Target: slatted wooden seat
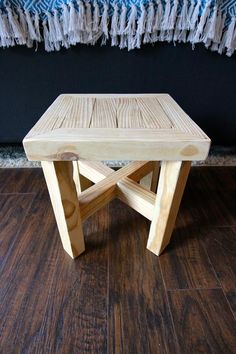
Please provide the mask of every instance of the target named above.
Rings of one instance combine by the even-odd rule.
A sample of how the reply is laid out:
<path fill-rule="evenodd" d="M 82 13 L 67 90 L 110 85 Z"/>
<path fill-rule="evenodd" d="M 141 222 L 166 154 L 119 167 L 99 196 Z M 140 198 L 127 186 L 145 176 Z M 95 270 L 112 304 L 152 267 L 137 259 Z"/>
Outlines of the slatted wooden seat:
<path fill-rule="evenodd" d="M 190 168 L 192 160 L 203 160 L 207 157 L 210 145 L 210 140 L 206 135 L 187 115 L 168 94 L 137 94 L 133 95 L 97 94 L 90 95 L 76 94 L 63 94 L 58 97 L 26 136 L 23 142 L 28 159 L 41 161 L 59 231 L 64 248 L 73 258 L 82 253 L 85 249 L 82 226 L 82 222 L 95 212 L 113 199 L 118 198 L 143 215 L 151 221 L 150 231 L 147 244 L 147 248 L 158 256 L 169 242 Z M 116 171 L 97 161 L 103 160 L 128 160 L 133 162 Z M 144 187 L 138 183 L 145 175 L 152 173 L 150 190 Z M 89 179 L 94 185 L 86 189 L 82 185 Z"/>

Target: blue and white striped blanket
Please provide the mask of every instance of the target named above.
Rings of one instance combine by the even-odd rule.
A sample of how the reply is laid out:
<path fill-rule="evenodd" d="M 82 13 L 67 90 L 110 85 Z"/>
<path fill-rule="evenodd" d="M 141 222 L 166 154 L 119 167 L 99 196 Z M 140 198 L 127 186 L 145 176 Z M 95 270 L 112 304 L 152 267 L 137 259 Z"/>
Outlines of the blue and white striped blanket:
<path fill-rule="evenodd" d="M 9 47 L 17 44 L 32 47 L 35 43 L 43 41 L 46 51 L 59 50 L 63 47 L 67 48 L 78 43 L 95 44 L 98 40 L 102 44 L 109 42 L 114 46 L 131 49 L 140 48 L 142 44 L 160 41 L 175 42 L 190 42 L 194 48 L 195 43 L 202 43 L 208 48 L 219 53 L 226 53 L 229 57 L 233 54 L 236 47 L 236 0 L 111 0 L 12 0 L 0 0 L 0 47 Z"/>

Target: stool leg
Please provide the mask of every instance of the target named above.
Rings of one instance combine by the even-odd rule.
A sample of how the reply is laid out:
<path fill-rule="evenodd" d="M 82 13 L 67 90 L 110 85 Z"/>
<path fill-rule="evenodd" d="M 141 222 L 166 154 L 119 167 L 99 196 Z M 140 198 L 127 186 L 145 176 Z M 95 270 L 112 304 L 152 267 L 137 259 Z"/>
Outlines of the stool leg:
<path fill-rule="evenodd" d="M 82 191 L 81 184 L 81 176 L 79 172 L 79 168 L 78 161 L 74 161 L 72 162 L 73 168 L 73 179 L 76 187 L 77 195 L 78 197 Z"/>
<path fill-rule="evenodd" d="M 63 246 L 67 253 L 73 258 L 75 258 L 85 250 L 84 240 L 78 200 L 75 184 L 73 180 L 73 169 L 72 162 L 68 161 L 62 161 L 52 162 L 45 161 L 41 162 L 49 193 L 51 200 L 58 228 Z"/>
<path fill-rule="evenodd" d="M 140 180 L 140 185 L 150 190 L 155 193 L 156 193 L 157 186 L 159 175 L 160 166 L 160 162 L 158 161 L 153 161 L 153 165 L 154 167 L 152 172 L 151 172 Z"/>
<path fill-rule="evenodd" d="M 160 175 L 154 209 L 153 219 L 151 224 L 147 246 L 147 248 L 155 254 L 159 255 L 169 243 L 174 226 L 179 207 L 184 190 L 191 165 L 191 162 L 187 161 L 168 161 L 166 162 L 162 162 Z"/>
<path fill-rule="evenodd" d="M 157 161 L 152 162 L 154 163 L 154 169 L 152 173 L 151 185 L 150 190 L 155 193 L 156 193 L 158 180 L 159 176 L 160 167 L 160 163 L 161 162 Z"/>
<path fill-rule="evenodd" d="M 88 179 L 79 173 L 79 166 L 78 161 L 73 161 L 73 177 L 75 184 L 77 192 L 78 197 L 79 196 L 81 192 L 87 189 L 93 185 L 93 183 Z"/>

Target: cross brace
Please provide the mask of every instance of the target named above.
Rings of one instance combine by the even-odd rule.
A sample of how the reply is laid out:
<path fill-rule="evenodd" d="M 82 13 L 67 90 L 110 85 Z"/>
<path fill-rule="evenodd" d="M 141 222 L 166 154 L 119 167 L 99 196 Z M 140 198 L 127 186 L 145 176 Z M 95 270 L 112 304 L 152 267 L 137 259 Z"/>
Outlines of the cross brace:
<path fill-rule="evenodd" d="M 77 173 L 79 173 L 94 183 L 96 183 L 93 186 L 78 194 L 81 218 L 83 221 L 105 205 L 115 198 L 118 198 L 150 220 L 152 219 L 156 195 L 136 182 L 141 180 L 146 175 L 154 170 L 155 166 L 153 162 L 133 162 L 126 166 L 116 171 L 98 162 L 78 161 L 74 162 L 74 168 L 77 163 Z"/>
<path fill-rule="evenodd" d="M 155 254 L 159 255 L 169 243 L 180 203 L 184 190 L 190 168 L 192 162 L 186 161 L 162 161 L 159 177 L 159 162 L 139 162 L 135 161 L 116 171 L 98 162 L 76 161 L 53 161 L 42 161 L 42 166 L 49 192 L 53 208 L 64 249 L 74 258 L 83 252 L 85 248 L 82 226 L 82 222 L 113 199 L 118 198 L 147 218 L 151 221 L 151 225 L 148 239 L 147 248 Z M 136 183 L 152 171 L 151 191 Z M 80 185 L 86 181 L 88 189 L 84 190 Z M 96 184 L 88 186 L 88 180 Z M 158 183 L 157 194 L 152 191 L 156 191 L 157 181 Z"/>

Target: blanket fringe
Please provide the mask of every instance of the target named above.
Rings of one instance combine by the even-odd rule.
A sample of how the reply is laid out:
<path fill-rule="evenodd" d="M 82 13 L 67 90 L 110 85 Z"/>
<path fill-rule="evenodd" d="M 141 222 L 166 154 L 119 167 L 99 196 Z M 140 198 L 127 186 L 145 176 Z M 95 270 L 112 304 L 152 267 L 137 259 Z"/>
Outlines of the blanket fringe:
<path fill-rule="evenodd" d="M 59 50 L 63 47 L 68 48 L 78 43 L 89 44 L 94 44 L 100 39 L 103 45 L 110 39 L 112 46 L 129 49 L 140 48 L 143 43 L 154 43 L 158 41 L 190 42 L 194 49 L 195 43 L 203 43 L 206 47 L 221 54 L 225 52 L 227 56 L 231 56 L 236 48 L 236 17 L 225 14 L 217 3 L 207 0 L 203 6 L 202 1 L 180 0 L 152 0 L 147 3 L 132 2 L 130 6 L 126 1 L 121 2 L 114 0 L 110 2 L 102 0 L 102 4 L 96 0 L 74 0 L 63 4 L 58 8 L 44 14 L 32 13 L 26 9 L 9 7 L 0 9 L 0 47 L 6 48 L 17 44 L 31 47 L 36 43 L 44 41 L 45 50 L 49 52 Z"/>

